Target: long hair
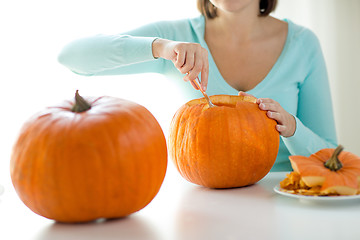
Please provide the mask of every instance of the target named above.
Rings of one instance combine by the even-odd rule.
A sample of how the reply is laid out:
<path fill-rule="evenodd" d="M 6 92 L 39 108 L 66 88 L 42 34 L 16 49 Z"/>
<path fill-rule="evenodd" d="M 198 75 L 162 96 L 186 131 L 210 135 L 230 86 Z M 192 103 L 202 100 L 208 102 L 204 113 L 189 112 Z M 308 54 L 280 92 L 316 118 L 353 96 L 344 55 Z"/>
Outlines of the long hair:
<path fill-rule="evenodd" d="M 206 16 L 206 17 L 211 19 L 217 17 L 216 9 L 214 5 L 208 0 L 197 0 L 197 5 L 198 9 L 202 15 Z M 259 16 L 268 16 L 271 12 L 275 10 L 277 4 L 277 0 L 260 0 L 259 9 Z"/>

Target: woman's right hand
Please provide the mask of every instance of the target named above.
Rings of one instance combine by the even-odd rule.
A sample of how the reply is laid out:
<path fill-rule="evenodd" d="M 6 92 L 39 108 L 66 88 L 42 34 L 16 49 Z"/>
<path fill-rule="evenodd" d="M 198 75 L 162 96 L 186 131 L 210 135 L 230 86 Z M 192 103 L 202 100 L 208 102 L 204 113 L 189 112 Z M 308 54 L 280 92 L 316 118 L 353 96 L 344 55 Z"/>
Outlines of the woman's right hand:
<path fill-rule="evenodd" d="M 153 56 L 157 58 L 160 57 L 172 61 L 174 65 L 182 74 L 186 74 L 184 77 L 184 81 L 190 81 L 193 87 L 198 90 L 196 86 L 192 82 L 201 72 L 201 86 L 205 91 L 208 83 L 209 66 L 208 59 L 208 54 L 207 50 L 197 43 L 181 42 L 167 40 L 158 38 L 154 41 L 152 46 Z"/>

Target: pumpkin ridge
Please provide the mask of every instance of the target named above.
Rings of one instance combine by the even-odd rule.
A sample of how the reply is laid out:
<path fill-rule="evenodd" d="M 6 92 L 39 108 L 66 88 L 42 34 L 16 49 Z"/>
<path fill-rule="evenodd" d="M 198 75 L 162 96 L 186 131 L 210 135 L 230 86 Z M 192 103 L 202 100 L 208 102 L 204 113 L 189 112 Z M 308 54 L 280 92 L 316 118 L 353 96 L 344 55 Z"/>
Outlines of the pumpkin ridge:
<path fill-rule="evenodd" d="M 241 175 L 241 170 L 240 172 L 238 165 L 240 164 L 238 160 L 243 158 L 241 151 L 240 150 L 240 149 L 233 145 L 234 143 L 235 142 L 231 142 L 232 150 L 227 152 L 231 153 L 230 154 L 230 158 L 232 161 L 232 167 L 229 168 L 231 175 L 237 176 L 236 181 Z M 240 131 L 234 131 L 232 128 L 232 124 L 228 122 L 228 126 L 227 130 L 230 136 L 231 133 L 232 138 L 237 139 L 243 139 L 244 135 L 244 132 Z M 241 115 L 242 113 L 235 105 L 235 109 L 230 112 L 235 116 L 230 120 L 234 121 L 234 119 L 241 119 Z M 230 186 L 236 184 L 232 182 L 227 184 Z M 239 123 L 240 127 L 242 127 L 244 123 L 240 122 Z M 226 117 L 229 119 L 231 118 L 230 113 L 229 111 L 228 114 L 230 116 Z"/>
<path fill-rule="evenodd" d="M 258 119 L 262 112 L 256 112 L 255 114 L 251 114 L 253 107 L 258 108 L 257 104 L 252 103 L 248 102 L 241 104 L 242 102 L 237 103 L 237 107 L 239 114 L 239 119 L 245 118 L 247 120 L 241 122 L 240 128 L 247 129 L 252 129 L 256 131 L 251 123 L 259 121 L 259 124 L 266 126 L 266 121 L 262 118 Z M 242 136 L 248 143 L 247 147 L 246 155 L 255 156 L 258 158 L 264 157 L 257 155 L 262 152 L 265 147 L 265 144 L 257 144 L 258 139 L 261 139 L 260 134 L 262 134 L 264 130 L 260 129 L 260 130 L 256 132 L 256 135 L 249 131 L 243 131 Z M 248 169 L 252 167 L 252 162 L 244 162 L 243 164 L 247 166 L 242 168 L 241 174 L 247 177 L 246 181 L 249 185 L 254 183 L 254 177 L 252 174 L 246 173 L 243 169 L 247 169 L 251 172 L 255 169 Z M 246 156 L 242 155 L 246 153 L 244 151 L 243 154 L 239 157 L 243 158 Z M 260 169 L 262 167 L 258 165 L 256 167 Z M 263 160 L 266 161 L 266 159 Z"/>
<path fill-rule="evenodd" d="M 107 136 L 103 138 L 108 140 L 106 146 L 110 146 L 106 152 L 114 158 L 113 165 L 111 169 L 115 175 L 119 176 L 119 178 L 123 178 L 121 171 L 122 167 L 120 163 L 121 161 L 121 155 L 119 152 L 121 148 L 114 142 L 109 140 L 114 137 L 118 138 L 116 132 L 112 131 L 111 124 L 105 124 L 105 128 L 103 132 L 104 136 L 105 134 Z M 117 198 L 110 194 L 112 191 L 111 186 L 117 185 L 116 189 L 120 189 L 124 187 L 118 182 L 120 181 L 114 181 L 107 179 L 102 179 L 104 180 L 102 191 L 103 196 L 109 196 L 109 198 L 115 199 Z M 117 206 L 107 202 L 105 197 L 102 199 L 103 203 L 101 204 L 102 208 L 103 216 L 98 217 L 107 218 L 112 217 L 111 211 L 116 209 L 118 212 Z M 123 124 L 122 121 L 116 120 L 113 124 Z M 104 161 L 101 162 L 102 167 L 106 167 Z"/>
<path fill-rule="evenodd" d="M 195 170 L 191 171 L 199 181 L 198 184 L 205 185 L 207 185 L 207 183 L 203 176 L 205 174 L 201 165 L 202 165 L 203 159 L 203 152 L 201 151 L 209 151 L 211 147 L 211 140 L 207 143 L 203 144 L 203 139 L 208 139 L 209 141 L 209 131 L 211 131 L 212 130 L 208 128 L 202 129 L 199 122 L 202 118 L 207 118 L 206 126 L 210 126 L 207 124 L 213 120 L 205 116 L 206 112 L 205 113 L 204 108 L 202 108 L 200 115 L 196 120 L 196 127 L 193 128 L 195 137 L 195 143 L 193 144 L 194 148 L 193 151 L 195 155 L 195 160 L 192 161 L 192 163 L 187 163 L 190 164 L 192 169 L 194 169 Z M 193 181 L 193 179 L 190 180 Z"/>
<path fill-rule="evenodd" d="M 347 173 L 347 175 L 345 176 L 343 171 L 339 170 L 336 172 L 329 170 L 330 172 L 328 176 L 326 176 L 325 180 L 322 186 L 321 191 L 327 191 L 325 190 L 331 187 L 335 187 L 342 186 L 351 188 L 356 189 L 358 188 L 358 184 L 357 177 L 351 173 Z M 329 176 L 330 174 L 331 178 Z"/>
<path fill-rule="evenodd" d="M 187 149 L 187 144 L 188 146 L 187 142 L 189 141 L 189 138 L 187 137 L 181 138 L 181 141 L 179 143 L 179 148 L 182 149 Z M 185 126 L 185 124 L 184 123 L 182 127 L 183 133 L 184 136 L 188 136 L 188 130 Z M 190 179 L 191 179 L 191 173 L 185 172 L 185 176 Z M 184 113 L 185 116 L 189 114 L 189 113 L 187 112 L 192 110 L 192 108 L 188 108 L 190 109 Z M 189 165 L 189 161 L 186 157 L 185 161 L 187 162 L 186 165 L 187 166 Z M 182 152 L 182 156 L 183 158 L 183 154 Z"/>
<path fill-rule="evenodd" d="M 69 156 L 66 155 L 66 150 L 68 147 L 73 145 L 72 142 L 67 141 L 68 138 L 72 139 L 74 132 L 73 130 L 76 129 L 76 123 L 77 125 L 75 114 L 71 118 L 69 118 L 61 124 L 61 119 L 58 117 L 53 125 L 57 124 L 56 128 L 53 127 L 51 130 L 55 137 L 55 141 L 50 139 L 49 144 L 51 143 L 57 145 L 53 147 L 57 152 L 56 157 L 57 158 L 53 158 L 54 164 L 56 167 L 50 170 L 53 172 L 47 174 L 54 176 L 52 179 L 54 186 L 54 188 L 59 190 L 54 195 L 54 200 L 53 204 L 56 209 L 56 206 L 61 210 L 57 211 L 54 209 L 50 210 L 56 212 L 62 212 L 61 216 L 57 215 L 55 217 L 60 219 L 64 217 L 68 218 L 72 218 L 77 216 L 73 216 L 71 211 L 67 211 L 66 197 L 59 192 L 63 191 L 66 192 L 70 189 L 64 186 L 64 182 L 62 179 L 63 169 L 67 167 L 69 161 L 62 161 L 62 159 L 69 159 Z M 69 109 L 60 109 L 68 113 Z M 74 186 L 72 183 L 69 188 L 73 188 Z M 50 202 L 48 198 L 46 202 Z M 69 169 L 73 169 L 72 167 Z M 48 182 L 50 182 L 50 178 Z M 54 115 L 54 113 L 51 114 Z"/>
<path fill-rule="evenodd" d="M 191 158 L 189 157 L 193 155 L 188 156 L 184 155 L 184 151 L 192 151 L 193 144 L 192 143 L 192 137 L 191 132 L 188 132 L 191 130 L 195 128 L 196 124 L 197 124 L 198 118 L 194 118 L 196 119 L 190 119 L 190 122 L 187 118 L 185 123 L 182 125 L 183 131 L 183 136 L 182 140 L 179 145 L 180 145 L 180 149 L 182 149 L 182 153 L 181 158 L 184 158 L 185 163 L 186 163 L 185 167 L 192 169 L 194 165 Z M 186 171 L 186 169 L 182 169 L 182 173 L 183 172 L 185 177 L 191 181 L 197 173 L 196 171 Z M 189 115 L 193 114 L 193 111 L 194 112 L 198 113 L 196 115 L 200 114 L 198 110 L 198 109 L 193 106 L 189 107 L 191 108 L 185 109 L 183 116 L 187 117 Z M 192 129 L 187 128 L 187 124 L 190 124 L 192 127 Z M 194 169 L 197 169 L 196 165 Z"/>
<path fill-rule="evenodd" d="M 203 144 L 202 140 L 206 139 L 208 140 L 210 139 L 205 135 L 209 136 L 208 134 L 211 129 L 207 128 L 205 129 L 201 128 L 200 120 L 204 118 L 208 120 L 204 123 L 209 127 L 208 123 L 212 121 L 209 117 L 206 110 L 209 109 L 208 105 L 202 103 L 198 106 L 193 106 L 193 111 L 200 113 L 195 113 L 191 112 L 191 114 L 196 114 L 198 117 L 191 119 L 193 122 L 192 128 L 186 128 L 192 133 L 188 134 L 188 139 L 190 139 L 189 143 L 188 148 L 191 153 L 188 158 L 188 164 L 192 170 L 190 170 L 191 174 L 191 181 L 194 181 L 194 179 L 199 179 L 198 184 L 204 185 L 208 184 L 204 177 L 207 174 L 203 170 L 203 159 L 202 152 L 203 150 L 199 147 L 205 145 L 209 149 L 211 142 L 209 141 L 209 144 Z"/>
<path fill-rule="evenodd" d="M 30 191 L 31 198 L 34 199 L 33 203 L 32 210 L 36 211 L 42 214 L 46 214 L 45 207 L 41 204 L 43 197 L 41 194 L 41 189 L 38 185 L 39 179 L 40 179 L 39 175 L 47 174 L 41 171 L 42 167 L 38 167 L 42 164 L 37 160 L 38 158 L 46 160 L 51 160 L 47 158 L 49 150 L 49 145 L 55 141 L 49 138 L 49 136 L 52 132 L 52 125 L 57 123 L 57 119 L 51 119 L 50 122 L 47 122 L 47 118 L 49 118 L 53 115 L 49 114 L 46 117 L 41 119 L 41 124 L 37 124 L 36 128 L 32 129 L 32 130 L 37 132 L 37 141 L 32 143 L 28 142 L 29 146 L 28 152 L 29 150 L 32 154 L 31 155 L 32 160 L 31 161 L 31 166 L 35 169 L 32 173 L 26 177 L 27 181 L 28 187 Z M 40 146 L 42 148 L 47 150 L 44 151 L 34 152 L 33 150 L 36 146 Z M 37 186 L 30 188 L 31 185 Z"/>
<path fill-rule="evenodd" d="M 180 173 L 179 165 L 178 167 L 177 160 L 178 162 L 177 155 L 174 153 L 178 151 L 177 141 L 178 137 L 179 130 L 181 126 L 179 122 L 180 122 L 181 118 L 176 117 L 181 113 L 179 113 L 181 109 L 179 109 L 175 114 L 171 121 L 170 125 L 170 129 L 176 128 L 176 131 L 170 131 L 169 137 L 168 139 L 169 151 L 171 158 L 175 165 L 175 166 Z"/>
<path fill-rule="evenodd" d="M 186 128 L 185 130 L 185 125 L 184 120 L 185 122 L 185 116 L 189 115 L 188 114 L 186 111 L 185 107 L 184 109 L 180 109 L 182 114 L 180 117 L 178 121 L 180 123 L 176 124 L 176 125 L 178 129 L 176 133 L 176 139 L 181 139 L 181 141 L 176 141 L 174 145 L 174 150 L 178 151 L 178 149 L 182 149 L 183 143 L 184 140 L 178 137 L 184 135 Z M 175 160 L 176 165 L 178 169 L 182 176 L 183 176 L 187 179 L 189 179 L 189 178 L 186 174 L 186 173 L 181 167 L 178 163 L 179 162 L 179 158 L 182 158 L 182 154 L 184 154 L 180 151 L 179 150 L 180 154 L 179 156 L 173 154 L 173 160 Z"/>
<path fill-rule="evenodd" d="M 132 169 L 127 172 L 135 172 L 138 167 L 144 167 L 147 161 L 141 161 L 143 153 L 146 156 L 151 157 L 151 154 L 148 149 L 148 146 L 151 140 L 151 136 L 146 135 L 147 129 L 153 129 L 154 126 L 142 127 L 144 126 L 140 124 L 143 122 L 143 118 L 138 113 L 137 109 L 132 112 L 127 111 L 125 116 L 130 126 L 133 125 L 139 126 L 136 128 L 131 128 L 132 132 L 128 132 L 124 134 L 124 138 L 129 142 L 129 149 L 133 150 L 130 152 L 134 152 L 129 159 L 132 163 L 131 165 Z M 144 180 L 140 181 L 144 176 L 145 174 L 149 174 L 150 171 L 149 171 L 140 176 L 131 175 L 126 177 L 126 179 L 132 181 L 136 187 L 134 187 L 131 189 L 127 188 L 123 188 L 124 193 L 132 191 L 136 195 L 141 196 L 142 201 L 140 198 L 129 199 L 128 204 L 130 209 L 130 205 L 133 205 L 132 209 L 128 211 L 132 212 L 136 209 L 141 209 L 145 207 L 149 202 L 149 196 L 153 194 L 152 191 L 147 193 L 146 195 L 143 195 L 141 188 L 146 188 L 150 186 L 151 177 L 148 177 L 148 181 L 145 181 L 146 186 L 144 186 Z M 143 137 L 141 140 L 134 136 L 138 136 L 140 135 L 149 138 L 150 141 L 146 141 Z M 150 169 L 150 165 L 146 168 Z M 142 164 L 139 166 L 140 161 Z M 125 169 L 122 166 L 121 169 Z M 127 215 L 129 213 L 123 213 Z M 121 171 L 123 175 L 125 174 Z M 142 142 L 145 141 L 145 143 Z"/>

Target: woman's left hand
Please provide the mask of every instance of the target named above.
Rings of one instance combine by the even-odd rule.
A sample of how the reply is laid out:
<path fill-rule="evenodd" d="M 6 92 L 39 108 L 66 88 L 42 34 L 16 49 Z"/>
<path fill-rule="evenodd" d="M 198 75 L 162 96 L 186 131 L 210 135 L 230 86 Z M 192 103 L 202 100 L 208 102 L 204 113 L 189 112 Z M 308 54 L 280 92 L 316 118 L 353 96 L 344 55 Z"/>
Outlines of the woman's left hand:
<path fill-rule="evenodd" d="M 294 135 L 296 128 L 296 121 L 293 115 L 289 114 L 286 110 L 283 109 L 279 103 L 272 99 L 268 98 L 260 98 L 256 100 L 261 110 L 267 111 L 267 115 L 268 117 L 277 121 L 276 129 L 282 136 L 287 137 Z"/>
<path fill-rule="evenodd" d="M 267 115 L 268 117 L 277 121 L 276 129 L 282 136 L 287 137 L 294 135 L 296 128 L 296 121 L 294 117 L 285 110 L 283 109 L 279 103 L 272 99 L 268 98 L 258 98 L 257 101 L 257 105 L 258 103 L 260 109 L 266 111 L 267 111 Z M 252 95 L 242 91 L 241 91 L 237 94 L 240 96 L 252 96 Z"/>

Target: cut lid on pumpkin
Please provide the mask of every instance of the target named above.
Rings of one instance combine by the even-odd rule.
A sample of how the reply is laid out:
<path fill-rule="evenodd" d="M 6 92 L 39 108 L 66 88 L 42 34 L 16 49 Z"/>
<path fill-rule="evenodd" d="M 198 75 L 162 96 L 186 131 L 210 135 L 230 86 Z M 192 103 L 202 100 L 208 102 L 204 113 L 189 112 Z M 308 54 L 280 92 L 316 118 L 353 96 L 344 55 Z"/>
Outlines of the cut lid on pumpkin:
<path fill-rule="evenodd" d="M 252 96 L 246 96 L 228 95 L 212 95 L 214 96 L 210 96 L 211 101 L 217 106 L 221 106 L 236 107 L 236 106 L 239 102 L 243 102 L 256 103 L 256 98 Z M 186 103 L 187 106 L 192 106 L 200 104 L 207 104 L 207 102 L 205 98 L 197 98 L 199 99 L 194 99 Z"/>

